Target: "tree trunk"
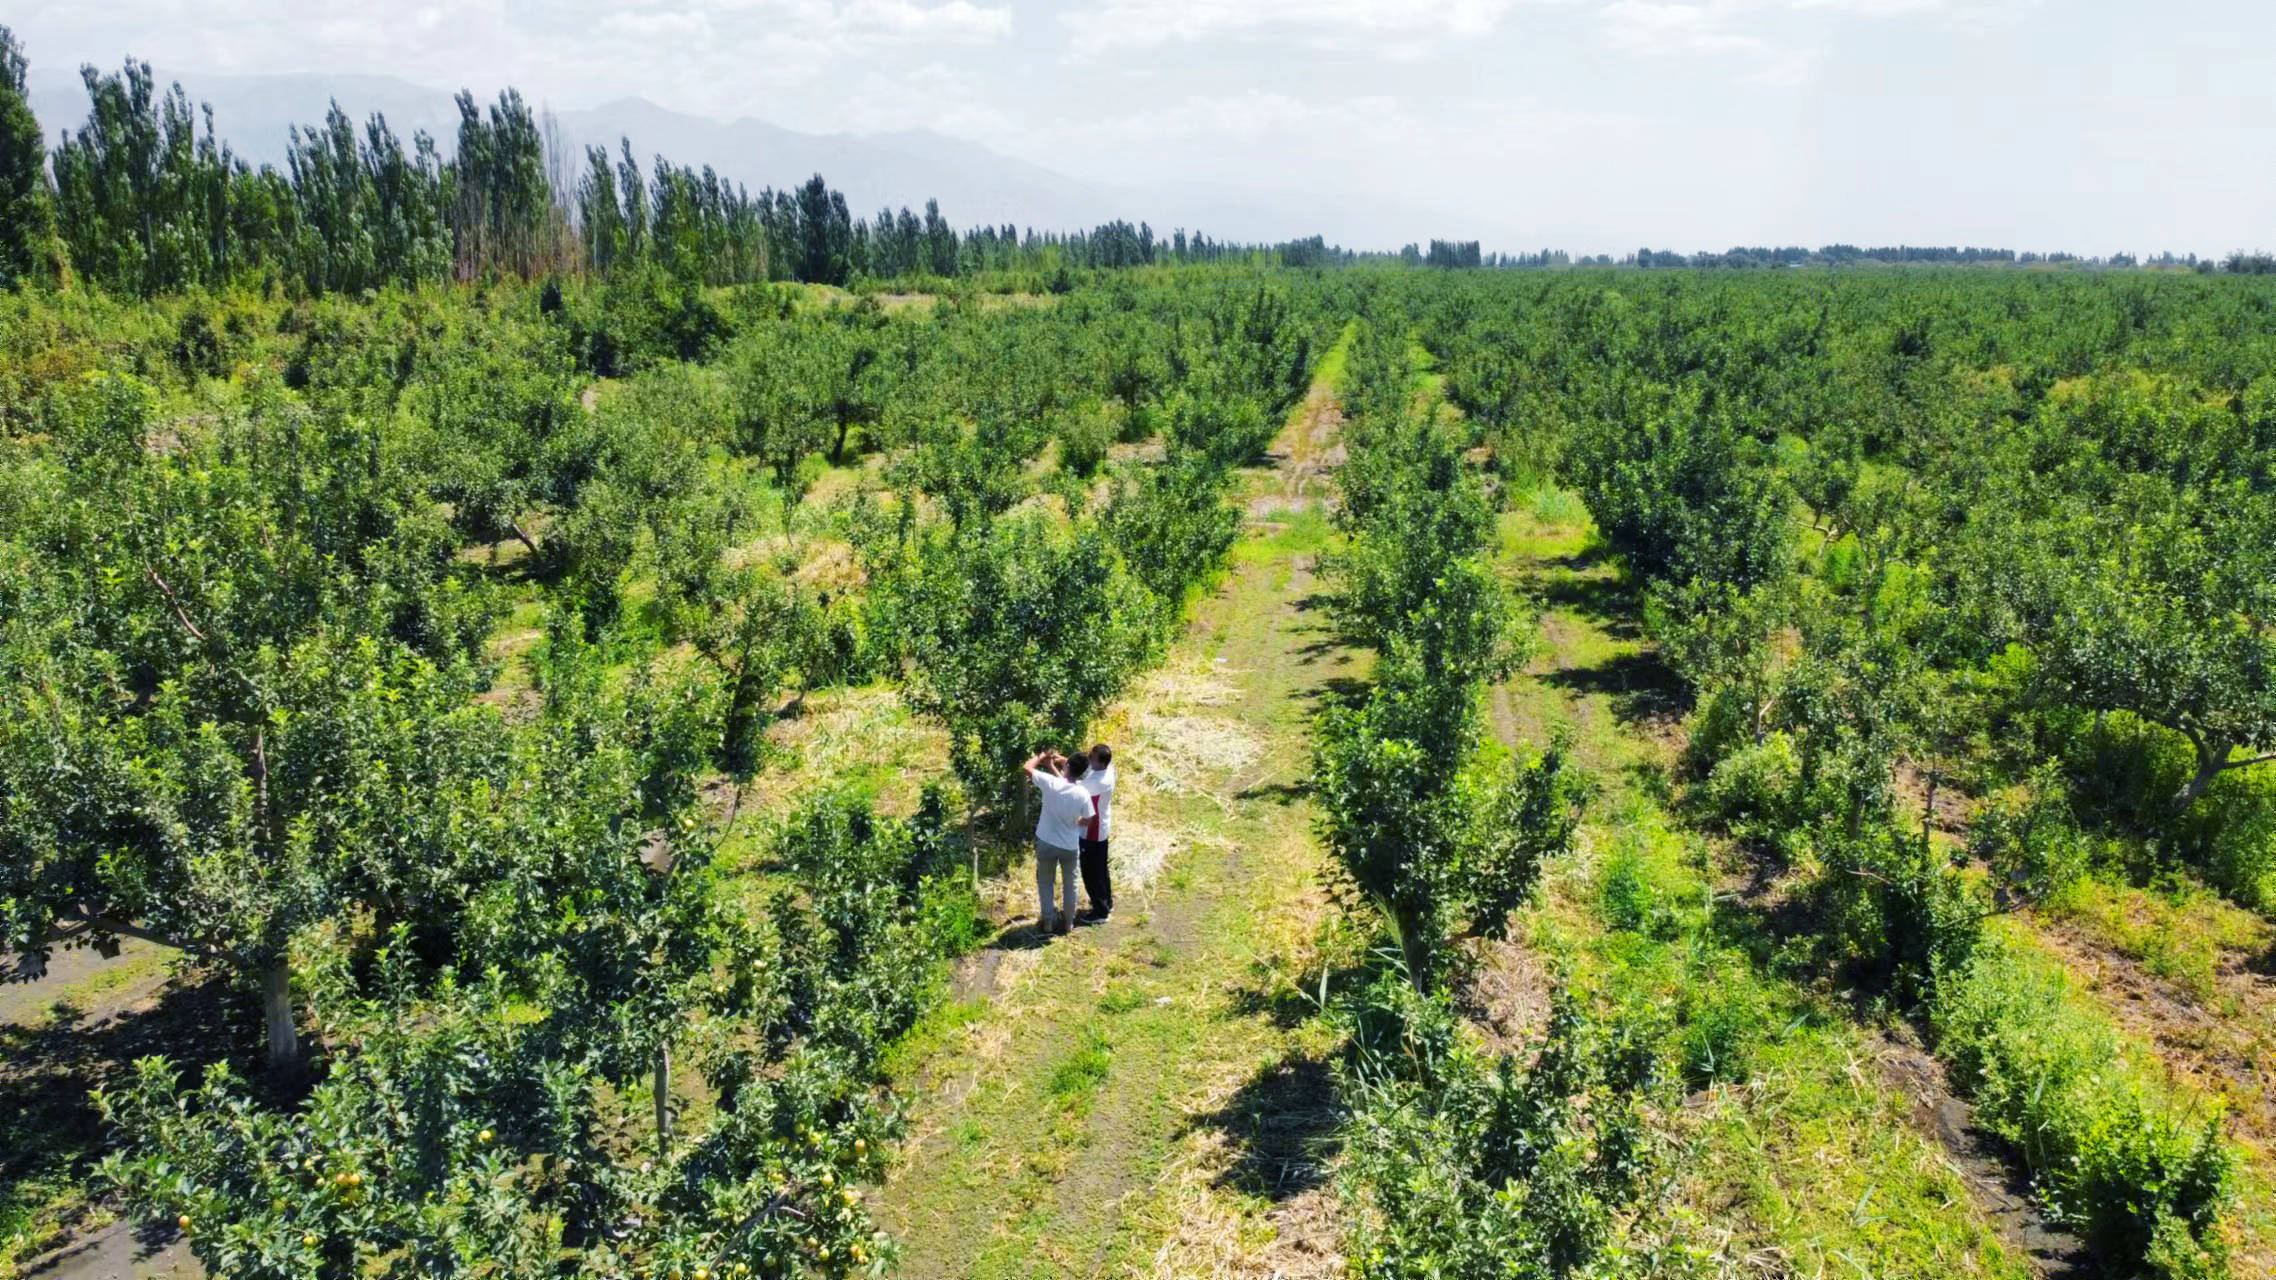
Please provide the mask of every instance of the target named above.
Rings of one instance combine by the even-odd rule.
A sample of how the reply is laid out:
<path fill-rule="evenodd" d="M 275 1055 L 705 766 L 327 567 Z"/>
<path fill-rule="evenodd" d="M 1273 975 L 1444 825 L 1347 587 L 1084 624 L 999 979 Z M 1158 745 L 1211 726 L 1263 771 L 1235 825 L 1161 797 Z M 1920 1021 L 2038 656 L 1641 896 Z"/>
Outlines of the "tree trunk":
<path fill-rule="evenodd" d="M 659 1046 L 655 1056 L 653 1087 L 659 1163 L 668 1159 L 671 1141 L 670 1091 L 670 1054 L 668 1046 Z"/>
<path fill-rule="evenodd" d="M 262 981 L 268 1067 L 273 1071 L 298 1069 L 302 1061 L 302 1046 L 296 1029 L 288 965 L 280 959 L 263 968 Z"/>
<path fill-rule="evenodd" d="M 981 867 L 980 862 L 980 846 L 977 834 L 974 807 L 968 799 L 967 803 L 964 823 L 970 858 L 972 891 L 977 896 L 980 890 Z"/>
<path fill-rule="evenodd" d="M 1923 849 L 1933 849 L 1934 806 L 1939 782 L 1939 773 L 1932 769 L 1927 772 L 1923 817 Z"/>
<path fill-rule="evenodd" d="M 1411 984 L 1418 994 L 1427 997 L 1432 993 L 1435 976 L 1430 942 L 1422 921 L 1386 904 L 1385 911 L 1395 931 Z"/>
<path fill-rule="evenodd" d="M 2197 768 L 2191 780 L 2173 799 L 2173 807 L 2178 811 L 2185 811 L 2196 801 L 2227 766 L 2233 745 L 2226 739 L 2193 739 L 2197 753 Z"/>

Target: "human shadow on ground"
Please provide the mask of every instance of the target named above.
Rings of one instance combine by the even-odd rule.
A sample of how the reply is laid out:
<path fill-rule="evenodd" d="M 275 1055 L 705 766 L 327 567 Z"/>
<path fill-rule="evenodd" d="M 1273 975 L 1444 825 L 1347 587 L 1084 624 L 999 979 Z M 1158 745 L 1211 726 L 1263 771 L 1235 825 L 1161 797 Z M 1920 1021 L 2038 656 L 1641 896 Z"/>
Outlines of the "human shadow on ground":
<path fill-rule="evenodd" d="M 1339 1116 L 1332 1076 L 1324 1060 L 1301 1055 L 1266 1064 L 1217 1109 L 1193 1117 L 1187 1132 L 1214 1130 L 1222 1135 L 1236 1156 L 1214 1182 L 1219 1188 L 1281 1202 L 1326 1183 Z"/>
<path fill-rule="evenodd" d="M 1691 698 L 1679 676 L 1655 653 L 1623 653 L 1592 666 L 1560 669 L 1540 676 L 1543 683 L 1581 695 L 1600 694 L 1608 697 L 1615 717 L 1628 726 L 1644 721 L 1677 717 L 1689 710 Z"/>
<path fill-rule="evenodd" d="M 1279 805 L 1286 806 L 1308 797 L 1313 793 L 1313 788 L 1307 781 L 1262 783 L 1247 788 L 1237 793 L 1234 798 L 1239 801 L 1258 800 L 1269 800 Z"/>

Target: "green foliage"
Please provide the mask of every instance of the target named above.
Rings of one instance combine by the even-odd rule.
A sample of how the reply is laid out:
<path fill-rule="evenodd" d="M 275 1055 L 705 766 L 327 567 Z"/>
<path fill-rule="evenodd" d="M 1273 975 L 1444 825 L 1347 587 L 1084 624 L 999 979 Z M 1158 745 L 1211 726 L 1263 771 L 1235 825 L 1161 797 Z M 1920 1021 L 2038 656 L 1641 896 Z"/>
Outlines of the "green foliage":
<path fill-rule="evenodd" d="M 2048 398 L 2008 448 L 1970 461 L 1983 470 L 1973 483 L 2005 484 L 2007 497 L 1981 515 L 1968 543 L 1985 612 L 2035 648 L 2049 695 L 2099 711 L 2129 711 L 2185 736 L 2195 750 L 2195 768 L 2174 793 L 2170 804 L 2186 810 L 2225 770 L 2241 766 L 2235 752 L 2276 749 L 2276 548 L 2276 496 L 2267 488 L 2276 422 L 2264 392 L 2210 405 L 2189 389 L 2127 377 L 2098 378 L 2080 395 Z"/>
<path fill-rule="evenodd" d="M 2006 944 L 1982 947 L 1969 965 L 1953 971 L 1933 1014 L 1939 1047 L 1976 1100 L 1978 1121 L 2018 1148 L 2054 1212 L 2082 1233 L 2092 1254 L 2117 1274 L 2140 1268 L 2173 1280 L 2227 1274 L 2218 1223 L 2233 1194 L 2235 1155 L 2220 1139 L 2217 1116 L 2193 1117 L 2175 1107 L 2133 1061 L 2106 1023 L 2079 1008 L 2061 971 Z"/>
<path fill-rule="evenodd" d="M 585 291 L 581 300 L 563 311 L 580 366 L 599 377 L 620 377 L 673 360 L 707 360 L 735 334 L 735 325 L 715 307 L 702 286 L 653 269 L 624 272 Z"/>
<path fill-rule="evenodd" d="M 1163 608 L 1128 572 L 1095 525 L 1062 530 L 1044 511 L 1029 509 L 997 521 L 977 537 L 939 528 L 913 547 L 902 576 L 888 588 L 909 664 L 908 697 L 913 708 L 944 723 L 951 735 L 951 761 L 969 796 L 1007 804 L 1020 795 L 1017 763 L 1044 745 L 1074 740 L 1152 652 L 1160 639 Z"/>
<path fill-rule="evenodd" d="M 1973 852 L 1986 861 L 2000 880 L 2032 901 L 2056 900 L 2092 870 L 2091 850 L 2068 801 L 2068 785 L 2051 762 L 2034 771 L 2027 782 L 1995 800 L 1975 817 L 1971 832 Z"/>
<path fill-rule="evenodd" d="M 1650 1270 L 1646 1254 L 1622 1247 L 1621 1231 L 1646 1195 L 1661 1158 L 1650 1119 L 1669 1099 L 1653 1031 L 1635 1023 L 1595 1024 L 1561 992 L 1536 1059 L 1522 1069 L 1512 1057 L 1489 1058 L 1463 1040 L 1445 996 L 1421 996 L 1395 975 L 1385 974 L 1350 998 L 1339 1016 L 1353 1023 L 1352 1048 L 1337 1075 L 1348 1112 L 1340 1177 L 1355 1212 L 1345 1247 L 1355 1275 L 1547 1278 Z"/>
<path fill-rule="evenodd" d="M 356 995 L 343 958 L 322 965 L 312 980 L 317 1018 L 343 1044 L 314 1093 L 289 1110 L 264 1107 L 226 1067 L 187 1089 L 164 1060 L 144 1060 L 131 1084 L 101 1100 L 132 1141 L 103 1171 L 145 1215 L 189 1217 L 191 1245 L 214 1273 L 253 1277 L 531 1273 L 564 1267 L 595 1274 L 744 1266 L 759 1276 L 856 1273 L 888 1249 L 846 1184 L 878 1176 L 897 1114 L 873 1089 L 882 1048 L 914 1022 L 945 949 L 940 870 L 951 866 L 937 793 L 906 823 L 880 819 L 862 806 L 827 798 L 792 821 L 778 848 L 807 897 L 779 896 L 759 928 L 724 913 L 706 882 L 704 841 L 673 839 L 668 871 L 652 871 L 618 845 L 620 871 L 531 916 L 547 938 L 532 953 L 552 956 L 533 987 L 518 990 L 493 971 L 475 982 L 429 986 L 400 930 L 376 957 L 371 996 Z M 638 1151 L 611 1141 L 623 1095 L 674 1047 L 691 1048 L 713 1108 L 701 1128 Z"/>
<path fill-rule="evenodd" d="M 12 32 L 0 24 L 0 289 L 14 289 L 26 283 L 53 283 L 58 275 L 53 196 L 46 172 L 43 133 L 26 100 L 26 59 Z"/>
<path fill-rule="evenodd" d="M 1987 908 L 1946 857 L 1922 841 L 1875 824 L 1853 836 L 1830 828 L 1815 832 L 1819 871 L 1813 886 L 1813 903 L 1826 952 L 1862 987 L 1893 992 L 1908 1007 L 1932 992 L 1939 976 L 1963 966 L 1978 943 Z"/>
<path fill-rule="evenodd" d="M 1353 897 L 1378 909 L 1401 946 L 1404 971 L 1420 993 L 1441 989 L 1450 942 L 1462 930 L 1499 937 L 1510 912 L 1531 893 L 1543 860 L 1569 848 L 1587 787 L 1557 746 L 1524 765 L 1480 754 L 1479 687 L 1507 673 L 1515 658 L 1513 607 L 1507 588 L 1485 559 L 1495 521 L 1483 482 L 1463 457 L 1451 429 L 1410 400 L 1407 351 L 1373 324 L 1356 328 L 1346 362 L 1350 457 L 1337 476 L 1344 500 L 1335 517 L 1348 534 L 1347 546 L 1326 561 L 1336 619 L 1345 632 L 1378 648 L 1374 682 L 1363 701 L 1324 709 L 1315 734 L 1315 782 L 1321 802 L 1320 831 Z"/>
<path fill-rule="evenodd" d="M 1569 446 L 1566 464 L 1607 542 L 1642 577 L 1682 583 L 1699 580 L 1727 583 L 1742 591 L 1777 577 L 1786 570 L 1791 534 L 1783 493 L 1754 444 L 1698 397 L 1655 395 L 1641 390 L 1627 399 L 1623 414 L 1585 421 Z"/>
<path fill-rule="evenodd" d="M 1163 465 L 1125 468 L 1116 473 L 1116 491 L 1101 515 L 1106 540 L 1117 549 L 1133 574 L 1159 600 L 1178 605 L 1202 577 L 1224 561 L 1240 531 L 1240 513 L 1226 501 L 1227 473 L 1205 458 L 1186 455 Z"/>
<path fill-rule="evenodd" d="M 1774 1033 L 1769 999 L 1760 983 L 1731 956 L 1703 958 L 1683 991 L 1677 1014 L 1682 1069 L 1687 1082 L 1702 1086 L 1717 1082 L 1743 1082 L 1751 1076 L 1759 1045 Z"/>
<path fill-rule="evenodd" d="M 1794 828 L 1802 768 L 1791 735 L 1773 730 L 1759 743 L 1740 744 L 1720 755 L 1695 791 L 1695 799 L 1707 813 L 1741 834 L 1756 834 L 1773 839 Z"/>

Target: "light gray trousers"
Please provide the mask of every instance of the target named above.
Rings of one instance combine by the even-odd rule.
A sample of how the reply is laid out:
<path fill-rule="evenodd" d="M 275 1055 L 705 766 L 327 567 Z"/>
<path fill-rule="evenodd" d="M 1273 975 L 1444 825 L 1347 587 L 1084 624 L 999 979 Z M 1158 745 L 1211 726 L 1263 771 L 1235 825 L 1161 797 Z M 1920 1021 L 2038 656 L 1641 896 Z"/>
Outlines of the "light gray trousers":
<path fill-rule="evenodd" d="M 1071 924 L 1077 909 L 1078 855 L 1076 849 L 1056 847 L 1038 839 L 1036 843 L 1036 880 L 1040 905 L 1039 924 L 1045 928 L 1053 927 L 1053 888 L 1055 875 L 1063 886 L 1063 915 Z"/>

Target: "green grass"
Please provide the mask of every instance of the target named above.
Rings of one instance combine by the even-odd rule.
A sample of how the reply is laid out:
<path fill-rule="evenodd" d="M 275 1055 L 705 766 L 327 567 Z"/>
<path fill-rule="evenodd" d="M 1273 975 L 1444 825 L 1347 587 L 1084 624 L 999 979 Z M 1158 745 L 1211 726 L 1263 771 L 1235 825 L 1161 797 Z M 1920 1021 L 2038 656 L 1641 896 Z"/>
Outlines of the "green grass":
<path fill-rule="evenodd" d="M 1174 677 L 1108 714 L 1109 725 L 1156 715 L 1207 715 L 1236 721 L 1264 745 L 1265 756 L 1239 778 L 1207 778 L 1178 789 L 1146 787 L 1146 762 L 1132 749 L 1117 821 L 1153 829 L 1171 839 L 1171 855 L 1152 886 L 1121 885 L 1114 924 L 1053 940 L 1038 953 L 1006 952 L 991 999 L 915 1068 L 936 1085 L 914 1098 L 905 1167 L 871 1202 L 901 1244 L 906 1278 L 1208 1273 L 1223 1256 L 1197 1253 L 1186 1266 L 1182 1241 L 1203 1223 L 1212 1247 L 1233 1239 L 1260 1250 L 1272 1240 L 1271 1203 L 1227 1177 L 1229 1126 L 1216 1112 L 1273 1064 L 1311 1051 L 1302 1029 L 1286 1028 L 1241 993 L 1303 972 L 1317 917 L 1318 856 L 1307 802 L 1292 790 L 1308 767 L 1309 690 L 1344 669 L 1340 657 L 1298 654 L 1322 636 L 1319 619 L 1293 606 L 1310 589 L 1305 562 L 1330 529 L 1316 514 L 1289 512 L 1246 539 L 1219 591 L 1200 601 L 1167 669 L 1206 672 L 1238 693 L 1227 702 L 1181 705 Z M 1254 472 L 1245 500 L 1281 491 L 1282 472 Z M 1010 872 L 1004 892 L 1026 902 L 1025 867 Z"/>
<path fill-rule="evenodd" d="M 1340 389 L 1344 385 L 1351 347 L 1357 336 L 1358 322 L 1355 318 L 1340 331 L 1337 339 L 1314 366 L 1314 386 L 1332 392 Z"/>
<path fill-rule="evenodd" d="M 1625 723 L 1614 691 L 1553 677 L 1648 658 L 1649 647 L 1632 626 L 1613 564 L 1573 562 L 1593 546 L 1593 528 L 1568 494 L 1544 489 L 1514 503 L 1501 528 L 1501 548 L 1521 586 L 1552 601 L 1542 614 L 1546 673 L 1519 677 L 1500 693 L 1502 733 L 1536 743 L 1561 730 L 1603 788 L 1584 827 L 1583 854 L 1550 869 L 1542 901 L 1526 915 L 1524 935 L 1596 1005 L 1644 1011 L 1669 1025 L 1693 1095 L 1679 1126 L 1684 1141 L 1675 1213 L 1729 1238 L 1732 1255 L 1775 1250 L 1788 1274 L 1931 1280 L 1978 1277 L 2019 1280 L 2032 1270 L 2002 1244 L 1937 1146 L 1908 1123 L 1909 1101 L 1882 1079 L 1865 1035 L 1838 1009 L 1785 979 L 1741 945 L 1752 928 L 1716 897 L 1718 850 L 1668 808 L 1665 750 Z"/>
<path fill-rule="evenodd" d="M 1146 1002 L 1145 996 L 1133 985 L 1118 982 L 1110 985 L 1106 993 L 1100 997 L 1097 1006 L 1099 1012 L 1110 1015 L 1126 1013 L 1143 1006 Z"/>
<path fill-rule="evenodd" d="M 2256 954 L 2269 948 L 2276 935 L 2268 921 L 2193 881 L 2175 880 L 2149 889 L 2087 876 L 2063 888 L 2041 907 L 2046 916 L 2076 924 L 2099 943 L 2142 964 L 2147 971 L 2175 983 L 2199 1001 L 2212 1002 L 2220 996 L 2218 973 L 2227 956 Z"/>
<path fill-rule="evenodd" d="M 880 1059 L 880 1075 L 888 1081 L 909 1082 L 917 1079 L 922 1064 L 948 1049 L 985 1013 L 986 1005 L 983 1000 L 965 999 L 937 1002 L 907 1031 L 885 1050 Z"/>
<path fill-rule="evenodd" d="M 2205 1162 L 2223 1160 L 2213 1125 L 2219 1110 L 2165 1079 L 2154 1055 L 2122 1035 L 2090 1000 L 2081 997 L 2060 961 L 2039 952 L 2019 930 L 1993 928 L 1967 968 L 1941 980 L 1935 1010 L 1938 1054 L 1953 1063 L 1956 1078 L 1973 1096 L 1978 1121 L 2022 1153 L 2037 1180 L 2062 1202 L 2098 1251 L 2127 1266 L 2137 1266 L 2148 1245 L 2148 1215 L 2169 1210 L 2192 1218 L 2220 1202 L 2219 1193 L 2195 1182 Z"/>
<path fill-rule="evenodd" d="M 1045 1093 L 1063 1109 L 1081 1106 L 1105 1082 L 1113 1065 L 1113 1047 L 1101 1028 L 1094 1025 L 1084 1027 L 1078 1045 L 1053 1068 L 1045 1083 Z"/>
<path fill-rule="evenodd" d="M 1233 545 L 1232 558 L 1236 565 L 1283 563 L 1302 557 L 1313 556 L 1336 545 L 1338 536 L 1329 517 L 1315 505 L 1301 508 L 1274 512 Z"/>

